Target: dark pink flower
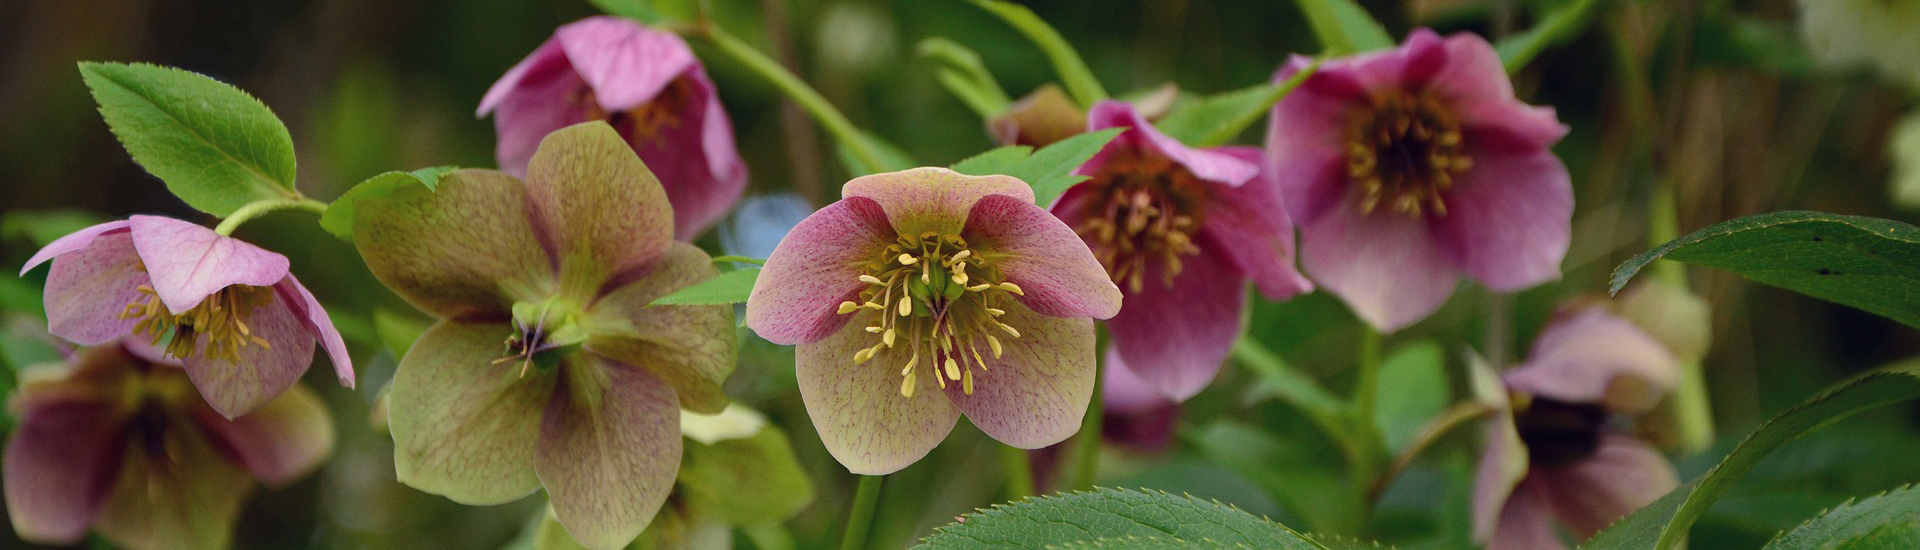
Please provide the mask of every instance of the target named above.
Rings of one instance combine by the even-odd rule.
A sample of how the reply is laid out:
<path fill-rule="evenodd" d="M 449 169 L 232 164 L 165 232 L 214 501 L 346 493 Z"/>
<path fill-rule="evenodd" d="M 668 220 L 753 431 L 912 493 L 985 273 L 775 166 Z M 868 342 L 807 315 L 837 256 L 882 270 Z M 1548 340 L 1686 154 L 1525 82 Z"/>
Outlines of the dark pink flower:
<path fill-rule="evenodd" d="M 1474 534 L 1492 550 L 1565 548 L 1553 525 L 1558 523 L 1582 541 L 1621 517 L 1671 491 L 1679 482 L 1672 466 L 1642 435 L 1624 430 L 1622 419 L 1636 417 L 1650 410 L 1674 386 L 1678 365 L 1673 355 L 1654 338 L 1632 324 L 1597 306 L 1563 313 L 1536 340 L 1525 363 L 1503 376 L 1504 391 L 1488 391 L 1497 408 L 1474 487 Z"/>
<path fill-rule="evenodd" d="M 986 434 L 1012 446 L 1030 449 L 1057 443 L 1077 432 L 1095 384 L 1094 319 L 1113 316 L 1122 297 L 1084 245 L 1066 225 L 1033 204 L 1034 195 L 1027 183 L 1006 176 L 968 176 L 940 168 L 920 168 L 855 178 L 843 188 L 843 199 L 818 211 L 795 227 L 770 255 L 746 306 L 746 321 L 763 339 L 796 347 L 799 389 L 823 444 L 838 461 L 855 473 L 882 476 L 914 463 L 945 438 L 962 413 Z"/>
<path fill-rule="evenodd" d="M 92 226 L 56 240 L 35 254 L 22 269 L 22 274 L 48 260 L 53 261 L 44 295 L 50 333 L 83 345 L 101 345 L 132 334 L 160 347 L 166 356 L 180 360 L 199 391 L 213 408 L 230 419 L 246 413 L 292 386 L 311 363 L 316 341 L 324 345 L 342 385 L 353 386 L 355 373 L 341 337 L 316 299 L 290 274 L 288 258 L 195 224 L 171 218 L 135 215 L 129 219 Z"/>
<path fill-rule="evenodd" d="M 1549 107 L 1532 107 L 1516 99 L 1496 52 L 1483 38 L 1465 32 L 1444 38 L 1420 28 L 1397 49 L 1328 61 L 1274 108 L 1270 121 L 1266 156 L 1278 176 L 1289 209 L 1302 231 L 1301 266 L 1314 281 L 1346 302 L 1358 316 L 1380 331 L 1394 331 L 1427 316 L 1446 301 L 1462 273 L 1501 293 L 1556 279 L 1568 245 L 1573 197 L 1567 170 L 1549 148 L 1567 132 Z M 1296 55 L 1275 77 L 1285 80 L 1312 64 L 1309 58 Z"/>
<path fill-rule="evenodd" d="M 132 549 L 227 548 L 243 501 L 258 481 L 275 487 L 305 476 L 329 454 L 334 439 L 329 415 L 314 394 L 296 385 L 242 416 L 226 418 L 198 396 L 179 364 L 159 358 L 158 350 L 142 349 L 143 340 L 84 349 L 65 364 L 38 365 L 23 372 L 19 388 L 7 403 L 20 422 L 7 444 L 4 457 L 4 494 L 12 526 L 23 540 L 46 544 L 75 544 L 91 527 L 115 545 Z"/>
<path fill-rule="evenodd" d="M 1177 401 L 1190 397 L 1211 381 L 1241 331 L 1246 282 L 1250 279 L 1268 299 L 1287 299 L 1313 286 L 1293 268 L 1293 230 L 1277 182 L 1261 167 L 1259 150 L 1249 147 L 1190 148 L 1156 130 L 1124 102 L 1102 101 L 1091 110 L 1088 129 L 1128 128 L 1077 171 L 1091 178 L 1069 189 L 1050 210 L 1075 229 L 1125 294 L 1125 307 L 1107 323 L 1113 339 L 1107 354 L 1109 368 L 1126 368 L 1163 394 Z"/>
<path fill-rule="evenodd" d="M 730 122 L 718 99 L 712 82 L 685 42 L 673 33 L 653 29 L 623 18 L 600 15 L 562 26 L 530 56 L 509 70 L 483 97 L 477 115 L 493 113 L 498 136 L 497 159 L 501 170 L 525 178 L 527 165 L 544 135 L 575 123 L 603 119 L 613 126 L 660 180 L 674 209 L 675 239 L 690 240 L 721 219 L 742 194 L 748 174 L 736 148 Z"/>

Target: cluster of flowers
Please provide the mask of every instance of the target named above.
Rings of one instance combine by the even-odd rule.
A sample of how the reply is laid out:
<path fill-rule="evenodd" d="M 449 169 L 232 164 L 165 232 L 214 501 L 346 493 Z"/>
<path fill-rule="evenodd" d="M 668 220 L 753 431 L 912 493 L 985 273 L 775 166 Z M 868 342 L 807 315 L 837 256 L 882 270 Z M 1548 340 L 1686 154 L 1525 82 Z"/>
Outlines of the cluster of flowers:
<path fill-rule="evenodd" d="M 1495 52 L 1481 37 L 1417 31 L 1397 48 L 1321 63 L 1295 56 L 1274 79 L 1315 71 L 1271 111 L 1266 147 L 1189 147 L 1153 128 L 1150 106 L 1103 100 L 1082 115 L 1072 103 L 1031 101 L 1020 106 L 1078 126 L 1044 128 L 1017 117 L 994 122 L 1004 140 L 1039 144 L 1079 131 L 1126 129 L 1077 171 L 1090 177 L 1044 208 L 1024 181 L 928 167 L 848 181 L 840 199 L 799 222 L 771 254 L 746 306 L 746 325 L 772 343 L 795 345 L 801 396 L 827 450 L 853 473 L 887 474 L 920 460 L 964 415 L 991 437 L 1021 449 L 1055 445 L 1077 431 L 1096 384 L 1095 319 L 1108 321 L 1107 391 L 1123 413 L 1187 400 L 1210 383 L 1243 330 L 1248 282 L 1273 301 L 1324 288 L 1379 332 L 1402 329 L 1439 309 L 1464 275 L 1500 293 L 1556 280 L 1568 243 L 1573 197 L 1567 170 L 1550 149 L 1567 131 L 1550 109 L 1519 102 Z M 478 110 L 496 121 L 500 170 L 462 170 L 358 204 L 353 242 L 379 281 L 438 320 L 404 356 L 391 387 L 389 417 L 399 481 L 468 505 L 508 502 L 544 488 L 566 533 L 591 548 L 619 547 L 636 538 L 663 506 L 682 458 L 680 410 L 719 413 L 736 352 L 732 312 L 724 306 L 650 306 L 654 299 L 717 274 L 707 254 L 685 242 L 713 225 L 740 197 L 747 175 L 711 81 L 679 36 L 603 16 L 566 25 L 488 91 Z M 228 524 L 241 492 L 219 476 L 242 472 L 272 484 L 304 474 L 326 454 L 326 415 L 293 384 L 322 343 L 344 384 L 353 384 L 352 365 L 322 306 L 288 273 L 288 259 L 184 221 L 138 216 L 82 230 L 46 247 L 27 266 L 53 260 L 46 296 L 51 333 L 87 346 L 59 376 L 26 384 L 12 403 L 24 423 L 6 451 L 6 496 L 18 529 L 30 539 L 71 543 L 90 525 L 120 541 L 128 515 L 169 513 L 143 483 L 223 484 Z M 1671 466 L 1613 419 L 1645 411 L 1672 380 L 1673 353 L 1615 315 L 1589 307 L 1568 313 L 1542 335 L 1526 365 L 1509 373 L 1476 500 L 1481 535 L 1504 548 L 1557 544 L 1545 512 L 1586 533 L 1673 486 Z"/>

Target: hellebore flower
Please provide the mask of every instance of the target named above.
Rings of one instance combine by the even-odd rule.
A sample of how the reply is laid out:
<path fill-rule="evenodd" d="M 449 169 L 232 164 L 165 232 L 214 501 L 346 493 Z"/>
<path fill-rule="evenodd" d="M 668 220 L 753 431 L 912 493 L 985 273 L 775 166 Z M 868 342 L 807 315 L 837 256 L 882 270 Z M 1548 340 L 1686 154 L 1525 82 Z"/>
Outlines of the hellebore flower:
<path fill-rule="evenodd" d="M 316 299 L 289 272 L 288 258 L 180 219 L 137 215 L 129 219 L 95 225 L 57 239 L 33 255 L 20 273 L 52 260 L 44 297 L 49 333 L 83 345 L 106 344 L 131 334 L 161 348 L 164 356 L 181 361 L 194 385 L 213 408 L 230 419 L 245 414 L 292 386 L 311 363 L 316 340 L 326 349 L 341 384 L 352 387 L 355 373 L 341 337 Z"/>
<path fill-rule="evenodd" d="M 591 121 L 549 134 L 530 161 L 526 182 L 497 171 L 467 169 L 448 173 L 432 190 L 417 185 L 358 203 L 354 242 L 374 274 L 409 303 L 439 318 L 404 355 L 390 387 L 388 417 L 399 481 L 465 504 L 499 504 L 546 488 L 559 520 L 576 539 L 596 549 L 626 545 L 648 524 L 670 491 L 681 456 L 679 408 L 717 412 L 728 402 L 719 385 L 735 365 L 735 334 L 730 307 L 647 305 L 658 297 L 717 274 L 707 254 L 673 238 L 672 211 L 659 184 L 611 126 Z"/>
<path fill-rule="evenodd" d="M 855 473 L 881 476 L 916 462 L 944 438 L 963 412 L 983 432 L 1012 446 L 1033 449 L 1062 441 L 1077 430 L 1092 392 L 1095 373 L 1093 318 L 1109 318 L 1119 309 L 1121 296 L 1092 255 L 1067 226 L 1033 204 L 1033 191 L 1021 180 L 1004 176 L 973 177 L 937 167 L 853 178 L 843 189 L 843 199 L 818 211 L 794 228 L 770 256 L 746 306 L 746 323 L 771 343 L 796 345 L 798 377 L 802 398 L 825 446 L 839 462 Z"/>
<path fill-rule="evenodd" d="M 227 548 L 244 499 L 259 481 L 270 486 L 284 485 L 313 471 L 331 451 L 334 438 L 330 418 L 319 400 L 302 386 L 288 389 L 246 414 L 229 419 L 201 399 L 185 371 L 137 338 L 115 343 L 81 350 L 66 364 L 39 365 L 22 372 L 20 387 L 7 404 L 20 423 L 5 446 L 3 491 L 12 525 L 21 538 L 34 543 L 65 545 L 78 543 L 90 527 L 119 547 L 136 549 Z"/>
<path fill-rule="evenodd" d="M 1556 521 L 1582 541 L 1633 510 L 1655 500 L 1679 484 L 1672 465 L 1643 437 L 1628 430 L 1633 420 L 1653 408 L 1674 385 L 1677 367 L 1675 357 L 1657 340 L 1630 323 L 1595 306 L 1561 314 L 1536 340 L 1525 363 L 1503 376 L 1504 391 L 1485 391 L 1497 410 L 1477 475 L 1474 493 L 1474 535 L 1492 550 L 1564 548 L 1553 527 Z"/>
<path fill-rule="evenodd" d="M 563 26 L 527 58 L 509 70 L 484 96 L 476 113 L 483 117 L 493 112 L 498 138 L 496 155 L 501 169 L 517 177 L 525 177 L 529 161 L 544 136 L 567 125 L 602 119 L 615 128 L 664 185 L 667 198 L 673 204 L 675 239 L 690 240 L 721 219 L 746 188 L 747 170 L 735 146 L 731 124 L 716 95 L 714 85 L 681 37 L 619 17 L 597 16 Z"/>
<path fill-rule="evenodd" d="M 1494 48 L 1476 35 L 1461 33 L 1444 38 L 1420 28 L 1397 49 L 1326 62 L 1274 108 L 1269 125 L 1267 157 L 1278 176 L 1288 209 L 1302 230 L 1301 265 L 1309 277 L 1348 304 L 1359 317 L 1380 331 L 1393 331 L 1426 317 L 1444 303 L 1463 273 L 1497 292 L 1515 291 L 1559 278 L 1559 264 L 1568 249 L 1573 199 L 1569 174 L 1549 148 L 1567 132 L 1549 107 L 1531 107 L 1517 100 Z M 1310 66 L 1311 59 L 1296 55 L 1275 76 L 1281 81 Z"/>
<path fill-rule="evenodd" d="M 1077 170 L 1091 178 L 1069 189 L 1050 210 L 1081 236 L 1126 296 L 1126 306 L 1107 323 L 1113 340 L 1107 354 L 1108 369 L 1127 369 L 1164 395 L 1180 402 L 1210 383 L 1242 329 L 1246 281 L 1250 279 L 1269 299 L 1284 300 L 1313 286 L 1293 268 L 1293 230 L 1277 182 L 1261 169 L 1259 150 L 1249 147 L 1190 148 L 1157 131 L 1124 102 L 1104 101 L 1092 108 L 1088 129 L 1128 128 Z"/>

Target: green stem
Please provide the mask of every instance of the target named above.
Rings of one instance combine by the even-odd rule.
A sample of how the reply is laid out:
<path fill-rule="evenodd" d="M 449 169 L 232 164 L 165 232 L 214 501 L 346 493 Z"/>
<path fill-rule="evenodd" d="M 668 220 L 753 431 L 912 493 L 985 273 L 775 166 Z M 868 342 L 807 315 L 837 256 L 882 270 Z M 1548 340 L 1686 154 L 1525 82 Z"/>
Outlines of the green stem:
<path fill-rule="evenodd" d="M 1036 491 L 1030 458 L 1027 450 L 1002 444 L 1002 462 L 1007 478 L 1008 500 L 1015 500 L 1034 495 Z"/>
<path fill-rule="evenodd" d="M 796 545 L 790 532 L 783 526 L 776 522 L 770 522 L 743 526 L 742 530 L 755 547 L 761 550 L 794 550 Z"/>
<path fill-rule="evenodd" d="M 870 173 L 884 172 L 890 169 L 883 155 L 862 131 L 814 89 L 775 60 L 718 27 L 708 23 L 686 31 L 692 36 L 707 40 L 720 50 L 766 80 L 798 105 L 832 135 Z"/>
<path fill-rule="evenodd" d="M 1068 487 L 1075 490 L 1091 490 L 1095 485 L 1101 439 L 1102 423 L 1104 416 L 1102 393 L 1106 364 L 1096 370 L 1096 376 L 1092 395 L 1073 449 L 1076 464 L 1073 481 Z"/>
<path fill-rule="evenodd" d="M 1370 424 L 1373 420 L 1377 396 L 1379 371 L 1381 366 L 1381 334 L 1369 326 L 1364 326 L 1359 345 L 1359 366 L 1353 398 L 1355 414 L 1361 422 Z"/>
<path fill-rule="evenodd" d="M 218 235 L 229 235 L 241 225 L 253 219 L 274 211 L 292 209 L 306 210 L 318 214 L 323 213 L 329 205 L 312 199 L 297 196 L 290 198 L 278 198 L 258 200 L 247 204 L 231 213 L 214 229 Z"/>
<path fill-rule="evenodd" d="M 861 476 L 852 506 L 849 511 L 840 550 L 862 550 L 866 548 L 868 535 L 879 498 L 884 476 Z"/>
<path fill-rule="evenodd" d="M 1375 414 L 1381 364 L 1382 335 L 1371 327 L 1363 324 L 1359 350 L 1359 366 L 1353 398 L 1353 417 L 1351 469 L 1352 481 L 1356 492 L 1362 499 L 1378 481 L 1378 470 L 1384 454 L 1384 442 L 1375 421 Z"/>
<path fill-rule="evenodd" d="M 1048 58 L 1069 94 L 1084 107 L 1089 107 L 1099 101 L 1110 98 L 1108 94 L 1092 73 L 1083 59 L 1058 31 L 1041 19 L 1025 6 L 1000 0 L 973 0 L 974 4 L 999 17 L 1027 37 Z"/>
<path fill-rule="evenodd" d="M 1655 187 L 1650 200 L 1648 216 L 1649 247 L 1657 247 L 1678 238 L 1677 206 L 1676 189 L 1669 183 L 1663 182 Z M 1687 285 L 1682 265 L 1675 261 L 1655 262 L 1654 268 L 1656 276 L 1669 283 L 1684 289 Z"/>

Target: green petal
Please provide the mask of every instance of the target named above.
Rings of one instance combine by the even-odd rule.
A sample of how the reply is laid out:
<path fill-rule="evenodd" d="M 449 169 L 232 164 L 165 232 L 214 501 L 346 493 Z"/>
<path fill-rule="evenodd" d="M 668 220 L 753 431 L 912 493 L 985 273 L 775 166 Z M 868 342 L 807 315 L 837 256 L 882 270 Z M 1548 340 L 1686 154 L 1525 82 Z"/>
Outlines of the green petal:
<path fill-rule="evenodd" d="M 432 190 L 418 185 L 402 187 L 383 197 L 360 199 L 354 219 L 354 243 L 370 269 L 387 286 L 416 307 L 446 319 L 470 314 L 508 311 L 514 301 L 534 301 L 552 294 L 553 264 L 537 237 L 528 212 L 525 186 L 513 177 L 498 171 L 465 169 L 446 174 Z"/>
<path fill-rule="evenodd" d="M 610 549 L 627 545 L 649 525 L 671 491 L 682 454 L 678 403 L 671 388 L 646 370 L 614 363 L 589 354 L 574 355 L 564 367 L 569 382 L 563 386 L 562 398 L 555 398 L 547 409 L 541 427 L 535 467 L 553 505 L 556 517 L 576 541 L 589 548 Z"/>
<path fill-rule="evenodd" d="M 796 346 L 797 377 L 802 399 L 826 449 L 851 472 L 866 475 L 885 475 L 913 464 L 939 444 L 951 431 L 960 414 L 922 364 L 915 367 L 922 370 L 915 378 L 917 385 L 912 397 L 901 396 L 902 377 L 900 371 L 911 356 L 907 346 L 884 349 L 866 363 L 855 364 L 853 357 L 858 350 L 878 344 L 879 338 L 865 330 L 876 313 L 862 313 L 828 338 Z"/>
<path fill-rule="evenodd" d="M 134 550 L 198 549 L 219 550 L 231 546 L 233 529 L 245 498 L 256 487 L 245 471 L 220 456 L 198 432 L 184 422 L 168 422 L 166 442 L 160 447 L 173 454 L 162 456 L 151 454 L 141 445 L 129 445 L 118 481 L 95 524 L 96 531 L 117 545 Z"/>
<path fill-rule="evenodd" d="M 736 365 L 737 341 L 732 308 L 720 305 L 647 305 L 657 298 L 694 283 L 711 278 L 718 273 L 708 256 L 695 246 L 675 242 L 643 277 L 615 289 L 591 307 L 584 328 L 589 334 L 586 348 L 622 363 L 647 369 L 673 387 L 685 409 L 714 414 L 725 408 L 728 399 L 720 387 Z"/>
<path fill-rule="evenodd" d="M 527 186 L 531 205 L 539 212 L 549 241 L 556 246 L 566 292 L 574 296 L 591 297 L 609 276 L 644 266 L 666 251 L 673 240 L 674 212 L 659 181 L 620 135 L 604 122 L 595 121 L 562 128 L 545 136 L 529 162 Z"/>
<path fill-rule="evenodd" d="M 389 425 L 395 444 L 395 464 L 398 480 L 410 486 L 469 505 L 499 504 L 525 496 L 538 488 L 533 459 L 542 413 L 553 398 L 555 375 L 537 367 L 522 378 L 519 362 L 492 364 L 500 354 L 502 342 L 512 331 L 507 325 L 442 322 L 429 329 L 402 359 L 391 385 L 389 399 Z"/>
<path fill-rule="evenodd" d="M 926 230 L 949 235 L 959 235 L 975 202 L 988 195 L 1006 195 L 1031 204 L 1035 198 L 1033 192 L 1026 182 L 1009 176 L 972 176 L 937 167 L 923 167 L 903 171 L 869 175 L 853 179 L 843 187 L 843 197 L 865 197 L 873 200 L 881 206 L 894 228 L 902 235 L 918 235 Z"/>

